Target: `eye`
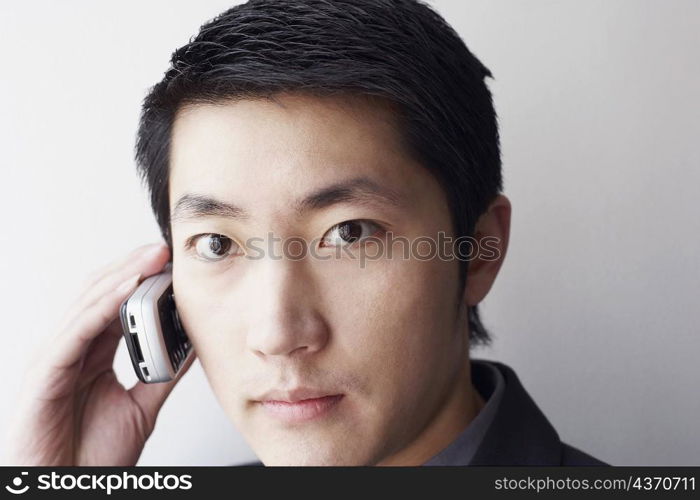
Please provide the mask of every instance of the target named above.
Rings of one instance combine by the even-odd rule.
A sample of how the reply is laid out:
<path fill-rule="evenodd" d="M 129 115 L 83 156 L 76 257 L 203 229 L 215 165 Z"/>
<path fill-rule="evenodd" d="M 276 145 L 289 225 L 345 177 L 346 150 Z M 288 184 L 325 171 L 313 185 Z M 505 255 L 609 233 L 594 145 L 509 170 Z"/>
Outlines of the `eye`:
<path fill-rule="evenodd" d="M 376 223 L 366 220 L 348 220 L 333 226 L 324 236 L 320 246 L 340 246 L 349 245 L 368 237 L 372 236 L 383 228 Z"/>
<path fill-rule="evenodd" d="M 209 261 L 220 261 L 230 254 L 234 255 L 239 253 L 240 249 L 239 245 L 229 238 L 220 234 L 209 233 L 195 236 L 190 239 L 187 244 L 188 249 L 194 246 L 195 253 L 204 260 Z"/>

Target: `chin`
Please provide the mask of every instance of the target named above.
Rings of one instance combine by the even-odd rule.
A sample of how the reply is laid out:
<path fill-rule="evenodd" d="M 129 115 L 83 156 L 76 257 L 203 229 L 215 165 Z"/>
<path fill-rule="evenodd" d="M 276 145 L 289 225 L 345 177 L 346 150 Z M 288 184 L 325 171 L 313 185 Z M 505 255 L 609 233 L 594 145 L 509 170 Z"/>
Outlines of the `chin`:
<path fill-rule="evenodd" d="M 265 466 L 355 466 L 366 465 L 367 461 L 358 456 L 356 452 L 350 452 L 346 447 L 340 446 L 315 446 L 307 442 L 308 443 L 288 444 L 283 446 L 278 444 L 265 447 L 265 451 L 261 451 L 255 450 L 257 455 Z"/>

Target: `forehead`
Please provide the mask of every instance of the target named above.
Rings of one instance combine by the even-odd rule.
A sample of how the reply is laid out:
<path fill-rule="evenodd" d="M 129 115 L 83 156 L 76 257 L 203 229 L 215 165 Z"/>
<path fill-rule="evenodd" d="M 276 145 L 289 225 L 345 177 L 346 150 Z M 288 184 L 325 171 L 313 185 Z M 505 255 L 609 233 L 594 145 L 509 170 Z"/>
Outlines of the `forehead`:
<path fill-rule="evenodd" d="M 200 104 L 188 106 L 178 111 L 173 127 L 170 149 L 170 182 L 171 202 L 179 193 L 196 191 L 225 199 L 242 200 L 250 206 L 276 199 L 282 204 L 286 197 L 299 196 L 311 188 L 332 183 L 346 178 L 364 176 L 409 191 L 421 183 L 410 174 L 421 175 L 415 170 L 422 168 L 409 157 L 402 146 L 397 126 L 396 107 L 385 100 L 360 96 L 322 97 L 293 94 L 280 94 L 271 99 L 244 99 L 224 101 L 218 104 Z"/>
<path fill-rule="evenodd" d="M 173 124 L 171 154 L 176 160 L 188 160 L 188 148 L 205 145 L 219 152 L 244 144 L 247 152 L 254 146 L 271 151 L 294 148 L 328 154 L 340 149 L 345 157 L 350 152 L 343 149 L 348 147 L 359 154 L 366 153 L 380 153 L 390 148 L 399 149 L 395 106 L 383 99 L 362 96 L 324 97 L 299 94 L 279 94 L 268 98 L 227 100 L 214 104 L 205 103 L 184 106 L 178 110 Z M 199 150 L 195 158 L 199 158 L 207 151 Z"/>

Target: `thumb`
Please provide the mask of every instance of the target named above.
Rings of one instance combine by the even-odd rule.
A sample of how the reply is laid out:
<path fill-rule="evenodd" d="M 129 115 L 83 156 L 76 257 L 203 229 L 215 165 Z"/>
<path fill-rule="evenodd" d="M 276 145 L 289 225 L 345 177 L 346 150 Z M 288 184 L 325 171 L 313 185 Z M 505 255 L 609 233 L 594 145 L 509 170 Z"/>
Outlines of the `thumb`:
<path fill-rule="evenodd" d="M 167 382 L 161 383 L 145 383 L 139 380 L 128 392 L 137 405 L 140 406 L 144 414 L 154 426 L 157 414 L 165 401 L 175 386 L 190 368 L 196 358 L 196 353 L 193 349 L 185 361 L 181 369 L 175 378 Z"/>

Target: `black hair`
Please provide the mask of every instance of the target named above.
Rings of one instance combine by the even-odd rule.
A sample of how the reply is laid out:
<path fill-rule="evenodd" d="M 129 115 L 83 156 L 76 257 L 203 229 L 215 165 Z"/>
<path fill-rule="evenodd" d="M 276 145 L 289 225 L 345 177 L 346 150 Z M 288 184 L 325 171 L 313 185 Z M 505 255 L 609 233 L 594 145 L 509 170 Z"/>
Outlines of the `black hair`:
<path fill-rule="evenodd" d="M 351 94 L 382 98 L 396 106 L 398 131 L 406 150 L 435 176 L 446 193 L 452 217 L 454 237 L 473 236 L 475 222 L 502 188 L 500 151 L 497 118 L 485 79 L 493 74 L 468 49 L 454 29 L 427 4 L 419 0 L 254 0 L 232 7 L 201 26 L 198 34 L 172 53 L 170 65 L 161 81 L 151 87 L 143 102 L 135 150 L 138 171 L 150 190 L 150 201 L 164 239 L 171 246 L 168 185 L 170 133 L 177 110 L 185 104 L 218 103 L 231 99 L 271 97 L 280 92 L 297 92 L 320 96 Z M 492 339 L 480 320 L 477 306 L 468 307 L 470 345 L 489 344 Z M 460 259 L 460 297 L 466 285 L 468 262 Z"/>

